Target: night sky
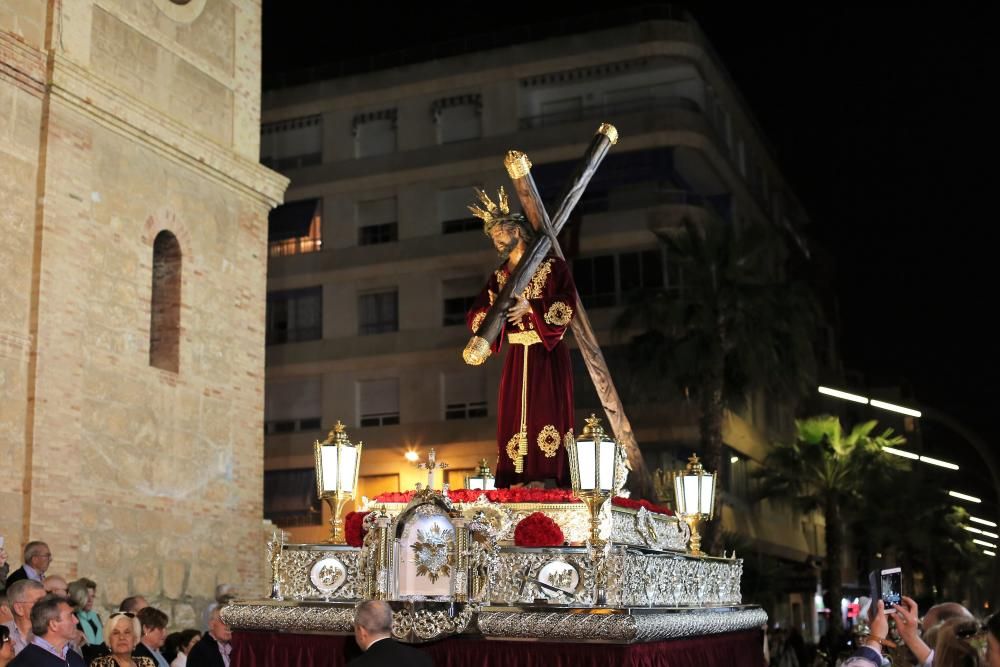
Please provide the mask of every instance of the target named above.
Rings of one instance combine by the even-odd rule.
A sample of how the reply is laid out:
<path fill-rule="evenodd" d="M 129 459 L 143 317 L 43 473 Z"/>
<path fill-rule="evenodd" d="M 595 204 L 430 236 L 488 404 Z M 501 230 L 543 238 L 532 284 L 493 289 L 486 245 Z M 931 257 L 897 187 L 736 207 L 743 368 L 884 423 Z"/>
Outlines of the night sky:
<path fill-rule="evenodd" d="M 823 8 L 801 3 L 790 8 L 687 3 L 728 68 L 777 154 L 779 164 L 813 221 L 806 233 L 820 258 L 833 263 L 841 353 L 848 368 L 864 374 L 870 386 L 903 386 L 909 397 L 903 403 L 930 405 L 958 419 L 990 442 L 995 438 L 996 335 L 991 321 L 995 310 L 996 201 L 987 193 L 987 179 L 995 179 L 996 114 L 987 123 L 996 76 L 993 24 L 984 9 L 954 8 L 940 4 L 923 10 Z M 544 8 L 529 15 L 513 13 L 516 4 L 418 3 L 420 14 L 394 20 L 384 4 L 338 3 L 336 12 L 323 20 L 286 0 L 264 0 L 264 74 L 442 41 L 460 33 L 472 33 L 558 18 L 573 9 Z M 926 429 L 929 448 L 948 452 L 951 435 Z M 625 1 L 614 7 L 647 5 Z"/>

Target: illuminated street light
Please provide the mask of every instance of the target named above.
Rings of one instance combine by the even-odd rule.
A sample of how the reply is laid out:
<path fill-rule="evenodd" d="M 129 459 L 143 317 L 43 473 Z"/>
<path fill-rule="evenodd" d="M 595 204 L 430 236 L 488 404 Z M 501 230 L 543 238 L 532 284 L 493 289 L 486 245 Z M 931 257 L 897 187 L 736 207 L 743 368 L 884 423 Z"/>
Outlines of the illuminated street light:
<path fill-rule="evenodd" d="M 918 455 L 911 452 L 906 451 L 891 447 L 884 447 L 882 451 L 893 455 L 898 456 L 909 459 L 915 460 L 919 460 L 921 457 Z"/>
<path fill-rule="evenodd" d="M 735 463 L 739 462 L 739 457 L 737 456 L 733 456 L 729 459 L 731 463 Z"/>
<path fill-rule="evenodd" d="M 872 398 L 868 403 L 872 406 L 910 416 L 919 418 L 923 415 L 920 411 L 881 401 Z"/>
<path fill-rule="evenodd" d="M 1000 539 L 1000 535 L 991 532 L 968 526 L 962 526 L 962 528 L 970 532 L 985 536 L 991 538 L 996 539 Z"/>
<path fill-rule="evenodd" d="M 993 549 L 997 548 L 996 544 L 977 539 L 973 539 L 973 543 Z"/>
<path fill-rule="evenodd" d="M 410 450 L 405 453 L 404 456 L 405 459 L 411 462 L 415 462 L 419 459 L 419 455 L 414 451 Z"/>
<path fill-rule="evenodd" d="M 976 503 L 982 503 L 981 499 L 973 496 L 961 493 L 954 491 L 949 491 L 949 496 Z"/>
<path fill-rule="evenodd" d="M 959 466 L 956 464 L 948 462 L 938 459 L 921 455 L 918 459 L 922 462 L 953 470 L 959 470 Z"/>
<path fill-rule="evenodd" d="M 838 390 L 829 388 L 820 385 L 818 388 L 819 393 L 825 394 L 830 396 L 864 404 L 868 404 L 870 400 L 866 397 Z"/>
<path fill-rule="evenodd" d="M 995 522 L 975 517 L 970 516 L 970 521 L 984 525 L 992 527 L 996 527 L 999 525 Z"/>
<path fill-rule="evenodd" d="M 993 557 L 995 557 L 995 552 L 988 550 L 983 550 L 983 554 Z"/>
<path fill-rule="evenodd" d="M 972 527 L 966 526 L 962 526 L 962 528 L 970 532 L 977 534 L 983 534 L 983 531 L 979 529 Z"/>

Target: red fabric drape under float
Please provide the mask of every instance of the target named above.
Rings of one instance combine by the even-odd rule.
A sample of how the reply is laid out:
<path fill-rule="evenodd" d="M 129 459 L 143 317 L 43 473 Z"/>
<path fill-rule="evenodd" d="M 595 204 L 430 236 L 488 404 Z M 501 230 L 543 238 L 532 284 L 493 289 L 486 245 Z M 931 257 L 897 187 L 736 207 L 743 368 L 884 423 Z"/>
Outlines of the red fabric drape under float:
<path fill-rule="evenodd" d="M 605 667 L 609 665 L 635 667 L 764 667 L 761 631 L 754 630 L 741 632 L 667 641 L 626 645 L 609 644 L 496 641 L 455 638 L 420 646 L 433 659 L 436 667 Z M 233 638 L 234 649 L 232 667 L 340 667 L 345 665 L 345 645 L 352 640 L 341 636 L 305 635 L 259 632 L 236 632 Z"/>

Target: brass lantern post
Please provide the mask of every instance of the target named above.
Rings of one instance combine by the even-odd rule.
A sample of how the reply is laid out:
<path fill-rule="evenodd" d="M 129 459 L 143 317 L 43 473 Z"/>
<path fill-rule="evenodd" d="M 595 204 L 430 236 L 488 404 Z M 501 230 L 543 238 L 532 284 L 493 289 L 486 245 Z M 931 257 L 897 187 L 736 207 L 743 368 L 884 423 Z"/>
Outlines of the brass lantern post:
<path fill-rule="evenodd" d="M 588 544 L 595 560 L 596 578 L 596 604 L 606 605 L 606 587 L 607 583 L 606 554 L 608 543 L 601 538 L 599 515 L 603 506 L 623 483 L 623 466 L 616 465 L 621 457 L 620 444 L 605 433 L 601 425 L 601 420 L 593 414 L 586 420 L 584 429 L 577 440 L 567 439 L 572 487 L 574 494 L 587 505 L 590 514 L 591 532 Z"/>
<path fill-rule="evenodd" d="M 697 527 L 702 520 L 710 520 L 714 511 L 715 475 L 705 471 L 697 455 L 692 454 L 685 469 L 676 473 L 674 477 L 674 486 L 676 509 L 680 515 L 688 524 L 691 530 L 691 552 L 695 555 L 703 555 L 700 548 L 701 538 Z"/>
<path fill-rule="evenodd" d="M 354 498 L 360 465 L 362 442 L 354 445 L 349 440 L 344 426 L 339 420 L 323 442 L 316 441 L 314 445 L 317 491 L 320 498 L 327 502 L 331 511 L 331 533 L 326 542 L 336 544 L 344 544 L 345 540 L 341 524 L 341 514 L 345 503 Z"/>

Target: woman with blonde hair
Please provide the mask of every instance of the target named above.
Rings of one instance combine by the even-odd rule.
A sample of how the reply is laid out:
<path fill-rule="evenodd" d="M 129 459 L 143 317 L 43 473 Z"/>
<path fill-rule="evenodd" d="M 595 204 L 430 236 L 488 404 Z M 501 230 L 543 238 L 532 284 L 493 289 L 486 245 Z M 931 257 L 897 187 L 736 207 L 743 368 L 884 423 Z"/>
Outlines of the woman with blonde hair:
<path fill-rule="evenodd" d="M 112 653 L 94 659 L 89 667 L 156 667 L 155 663 L 151 658 L 132 655 L 141 635 L 141 625 L 135 614 L 131 612 L 119 612 L 111 613 L 108 622 L 104 627 L 104 641 Z"/>
<path fill-rule="evenodd" d="M 935 646 L 933 663 L 934 667 L 987 667 L 986 654 L 987 635 L 985 627 L 980 624 L 978 620 L 965 618 L 955 618 L 940 625 Z"/>

